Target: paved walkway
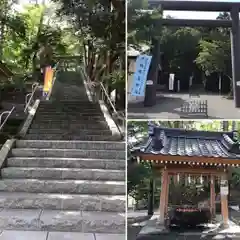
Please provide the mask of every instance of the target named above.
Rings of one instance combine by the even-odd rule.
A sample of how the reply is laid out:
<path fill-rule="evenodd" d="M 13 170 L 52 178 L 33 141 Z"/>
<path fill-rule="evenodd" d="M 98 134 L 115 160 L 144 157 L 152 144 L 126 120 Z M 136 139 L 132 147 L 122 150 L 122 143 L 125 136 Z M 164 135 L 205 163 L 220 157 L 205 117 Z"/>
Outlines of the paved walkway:
<path fill-rule="evenodd" d="M 0 240 L 125 240 L 125 235 L 121 234 L 102 234 L 84 233 L 64 232 L 47 232 L 27 231 L 18 231 L 4 230 L 0 235 Z"/>
<path fill-rule="evenodd" d="M 172 94 L 166 93 L 157 93 L 157 104 L 152 107 L 144 107 L 142 102 L 130 103 L 128 106 L 128 118 L 131 119 L 158 119 L 156 118 L 162 119 L 167 118 L 180 119 L 180 109 L 182 104 L 187 100 L 189 100 L 189 94 L 184 94 L 176 93 Z M 235 108 L 233 100 L 227 100 L 225 96 L 215 95 L 201 94 L 199 99 L 208 101 L 208 111 L 209 119 L 240 119 L 240 109 Z"/>

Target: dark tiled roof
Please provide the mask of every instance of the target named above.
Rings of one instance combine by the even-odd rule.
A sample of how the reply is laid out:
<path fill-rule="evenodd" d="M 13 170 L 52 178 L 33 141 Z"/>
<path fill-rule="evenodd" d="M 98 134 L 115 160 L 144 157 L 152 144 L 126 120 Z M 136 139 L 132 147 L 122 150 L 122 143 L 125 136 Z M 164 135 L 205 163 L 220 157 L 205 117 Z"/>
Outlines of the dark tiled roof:
<path fill-rule="evenodd" d="M 153 134 L 142 144 L 138 148 L 142 153 L 151 154 L 161 155 L 184 156 L 213 157 L 232 158 L 240 158 L 239 144 L 233 141 L 233 132 L 220 132 L 198 131 L 193 130 L 173 129 L 169 129 L 158 127 L 154 127 Z"/>

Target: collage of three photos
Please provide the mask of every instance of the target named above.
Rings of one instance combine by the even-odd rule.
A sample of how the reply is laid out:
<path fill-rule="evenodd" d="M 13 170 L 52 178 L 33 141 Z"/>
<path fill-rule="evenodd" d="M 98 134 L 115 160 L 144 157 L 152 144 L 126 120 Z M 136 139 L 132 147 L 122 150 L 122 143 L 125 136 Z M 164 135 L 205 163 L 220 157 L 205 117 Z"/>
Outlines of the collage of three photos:
<path fill-rule="evenodd" d="M 240 240 L 240 43 L 240 0 L 80 0 L 0 0 L 0 209 L 0 240 L 113 240 Z"/>

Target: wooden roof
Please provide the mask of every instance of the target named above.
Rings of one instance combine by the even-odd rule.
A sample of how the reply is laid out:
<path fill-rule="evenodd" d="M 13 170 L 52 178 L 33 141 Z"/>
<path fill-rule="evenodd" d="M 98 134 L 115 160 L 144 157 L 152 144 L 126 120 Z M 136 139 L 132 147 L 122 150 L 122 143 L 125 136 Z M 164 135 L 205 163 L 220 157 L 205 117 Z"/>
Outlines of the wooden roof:
<path fill-rule="evenodd" d="M 168 163 L 183 164 L 209 165 L 213 166 L 226 165 L 240 165 L 240 143 L 233 140 L 233 132 L 218 132 L 202 131 L 178 129 L 162 128 L 158 126 L 154 126 L 148 138 L 147 138 L 134 149 L 134 154 L 138 156 L 143 160 L 152 161 L 155 163 L 164 164 Z"/>

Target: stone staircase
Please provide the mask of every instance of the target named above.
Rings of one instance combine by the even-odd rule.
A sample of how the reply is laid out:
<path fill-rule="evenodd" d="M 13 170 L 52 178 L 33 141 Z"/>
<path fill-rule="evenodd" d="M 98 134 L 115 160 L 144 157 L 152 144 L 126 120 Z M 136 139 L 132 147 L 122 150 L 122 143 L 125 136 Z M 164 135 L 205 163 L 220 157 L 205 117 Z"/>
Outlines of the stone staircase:
<path fill-rule="evenodd" d="M 53 140 L 76 140 L 99 141 L 105 141 L 114 140 L 114 137 L 100 109 L 99 104 L 86 101 L 42 101 L 39 106 L 31 126 L 25 139 L 34 140 L 40 139 Z"/>
<path fill-rule="evenodd" d="M 17 140 L 8 157 L 5 166 L 1 169 L 0 192 L 0 229 L 43 231 L 98 233 L 108 233 L 122 234 L 124 240 L 125 226 L 125 142 L 115 141 L 111 131 L 100 109 L 99 104 L 88 101 L 84 95 L 78 95 L 84 91 L 82 86 L 75 86 L 72 96 L 69 91 L 73 86 L 61 84 L 61 91 L 55 91 L 57 98 L 49 101 L 41 101 L 38 109 L 25 139 Z M 77 88 L 81 89 L 77 95 Z"/>
<path fill-rule="evenodd" d="M 58 231 L 94 232 L 103 233 L 124 233 L 125 227 L 125 219 L 124 215 L 125 209 L 125 160 L 124 143 L 113 142 L 55 141 L 38 141 L 18 140 L 7 161 L 6 167 L 2 169 L 1 174 L 2 178 L 0 181 L 0 207 L 2 210 L 0 216 L 0 228 L 5 229 Z"/>

